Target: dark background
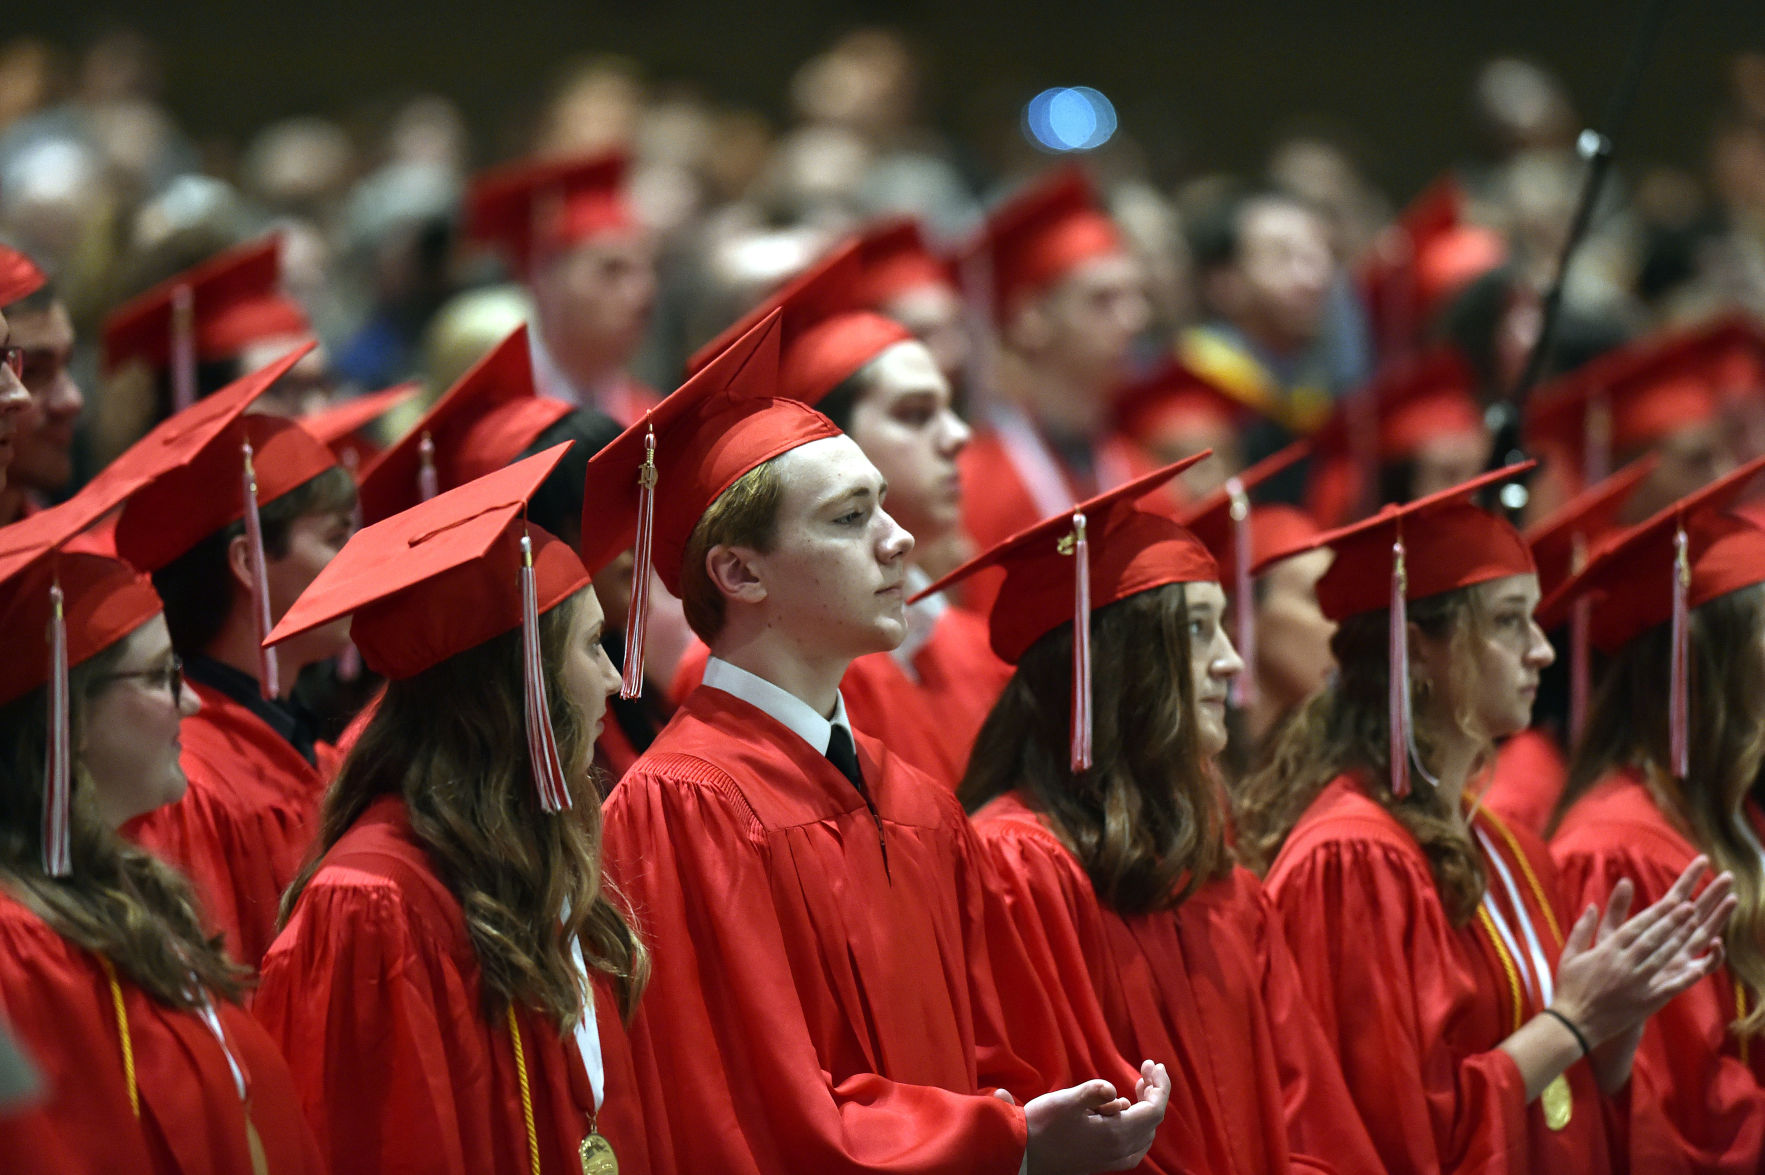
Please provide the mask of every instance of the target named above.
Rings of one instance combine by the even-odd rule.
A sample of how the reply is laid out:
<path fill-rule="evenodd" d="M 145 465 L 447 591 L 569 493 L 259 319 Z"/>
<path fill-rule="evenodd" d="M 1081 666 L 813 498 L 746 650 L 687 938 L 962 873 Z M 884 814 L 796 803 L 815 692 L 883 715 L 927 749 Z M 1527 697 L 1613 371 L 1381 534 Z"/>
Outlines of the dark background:
<path fill-rule="evenodd" d="M 883 23 L 904 30 L 927 55 L 929 107 L 934 123 L 959 141 L 974 143 L 980 119 L 1014 109 L 1049 84 L 1093 84 L 1116 101 L 1124 131 L 1145 145 L 1161 179 L 1201 170 L 1255 168 L 1271 138 L 1301 115 L 1321 115 L 1356 135 L 1374 179 L 1400 198 L 1473 149 L 1466 94 L 1478 63 L 1514 52 L 1544 62 L 1565 80 L 1586 121 L 1599 121 L 1637 21 L 1638 3 L 1317 0 L 1311 3 L 950 2 L 830 3 L 784 0 L 742 5 L 656 0 L 620 5 L 566 0 L 457 0 L 441 4 L 402 0 L 178 0 L 104 8 L 42 0 L 30 10 L 14 0 L 0 34 L 32 33 L 73 48 L 113 23 L 140 29 L 164 51 L 165 98 L 198 140 L 240 139 L 279 116 L 311 112 L 370 122 L 385 101 L 430 89 L 460 102 L 486 160 L 517 153 L 519 129 L 564 65 L 583 56 L 610 51 L 636 59 L 658 83 L 689 81 L 713 97 L 782 116 L 790 70 L 841 32 L 859 24 Z M 1632 163 L 1669 162 L 1699 170 L 1726 58 L 1738 48 L 1765 48 L 1765 1 L 1678 0 L 1657 48 L 1620 155 Z"/>

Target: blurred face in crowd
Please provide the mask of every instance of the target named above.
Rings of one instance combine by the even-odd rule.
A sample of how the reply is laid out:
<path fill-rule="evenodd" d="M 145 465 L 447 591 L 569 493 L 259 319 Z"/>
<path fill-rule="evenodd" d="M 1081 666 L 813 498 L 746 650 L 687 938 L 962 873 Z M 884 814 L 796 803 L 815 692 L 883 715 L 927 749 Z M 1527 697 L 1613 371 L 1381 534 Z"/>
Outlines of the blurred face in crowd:
<path fill-rule="evenodd" d="M 1735 468 L 1735 455 L 1722 420 L 1718 419 L 1682 427 L 1659 440 L 1651 449 L 1659 458 L 1659 464 L 1625 503 L 1621 519 L 1627 524 L 1641 521 L 1682 497 L 1707 485 Z M 1622 454 L 1618 463 L 1620 467 L 1632 455 Z"/>
<path fill-rule="evenodd" d="M 1410 493 L 1412 499 L 1420 498 L 1465 482 L 1483 472 L 1489 456 L 1489 441 L 1487 435 L 1480 431 L 1443 434 L 1431 437 L 1419 445 L 1411 461 L 1412 467 Z"/>
<path fill-rule="evenodd" d="M 959 379 L 968 357 L 968 337 L 962 321 L 963 307 L 957 292 L 951 287 L 929 283 L 901 292 L 878 311 L 903 326 L 925 344 L 945 378 L 953 384 Z"/>
<path fill-rule="evenodd" d="M 53 301 L 39 309 L 13 309 L 6 319 L 11 329 L 11 344 L 23 350 L 21 380 L 30 397 L 28 409 L 21 415 L 14 443 L 14 455 L 9 484 L 51 493 L 68 486 L 73 476 L 72 449 L 75 426 L 83 408 L 83 398 L 69 371 L 74 339 L 71 319 L 60 301 Z"/>
<path fill-rule="evenodd" d="M 892 345 L 868 363 L 863 372 L 866 390 L 853 406 L 848 432 L 888 485 L 888 511 L 918 541 L 932 541 L 952 531 L 960 521 L 961 493 L 956 458 L 972 436 L 969 427 L 953 412 L 950 387 L 925 345 L 909 341 Z"/>
<path fill-rule="evenodd" d="M 585 384 L 604 380 L 625 368 L 645 338 L 656 297 L 657 283 L 654 247 L 647 233 L 635 232 L 601 233 L 539 263 L 531 279 L 540 333 L 549 354 L 572 380 Z"/>
<path fill-rule="evenodd" d="M 21 381 L 12 361 L 13 351 L 7 350 L 7 362 L 0 364 L 0 490 L 6 487 L 16 448 L 16 439 L 25 414 L 30 409 L 31 397 Z M 8 321 L 4 315 L 0 313 L 0 347 L 12 347 Z"/>
<path fill-rule="evenodd" d="M 1119 380 L 1134 339 L 1148 327 L 1151 311 L 1140 262 L 1124 252 L 1093 257 L 1074 267 L 1046 292 L 1023 305 L 1007 330 L 1007 341 L 1028 361 L 1052 374 L 1069 387 L 1101 392 Z"/>
<path fill-rule="evenodd" d="M 335 388 L 327 354 L 322 344 L 301 358 L 252 404 L 251 411 L 298 418 L 322 410 L 330 405 Z M 257 370 L 281 358 L 297 347 L 312 341 L 312 335 L 292 334 L 283 336 L 254 340 L 239 355 L 239 372 L 244 373 Z"/>
<path fill-rule="evenodd" d="M 344 546 L 355 529 L 352 509 L 304 514 L 289 523 L 285 552 L 279 556 L 267 550 L 265 568 L 272 623 L 278 621 Z M 286 682 L 292 683 L 292 671 L 338 655 L 348 645 L 350 616 L 346 616 L 292 638 L 277 646 Z M 248 591 L 250 582 L 248 545 L 243 537 L 235 539 L 229 554 L 241 593 Z"/>
<path fill-rule="evenodd" d="M 1305 205 L 1286 199 L 1263 199 L 1250 202 L 1239 215 L 1237 260 L 1213 277 L 1213 299 L 1227 318 L 1260 344 L 1284 353 L 1307 347 L 1320 333 L 1335 264 L 1324 220 Z"/>
<path fill-rule="evenodd" d="M 1315 587 L 1329 566 L 1334 553 L 1325 549 L 1310 551 L 1270 565 L 1258 578 L 1255 591 L 1257 701 L 1271 723 L 1288 713 L 1325 684 L 1335 665 L 1329 643 L 1337 626 L 1321 613 Z"/>

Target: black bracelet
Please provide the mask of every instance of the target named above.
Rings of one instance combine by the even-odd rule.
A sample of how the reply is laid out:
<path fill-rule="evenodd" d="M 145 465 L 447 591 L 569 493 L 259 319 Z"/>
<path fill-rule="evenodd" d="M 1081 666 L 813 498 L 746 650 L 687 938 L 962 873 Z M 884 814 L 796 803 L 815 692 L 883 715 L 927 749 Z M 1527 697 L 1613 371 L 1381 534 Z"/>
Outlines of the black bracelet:
<path fill-rule="evenodd" d="M 1569 1018 L 1552 1008 L 1547 1007 L 1542 1010 L 1544 1014 L 1551 1016 L 1561 1023 L 1575 1038 L 1581 1051 L 1583 1057 L 1588 1057 L 1592 1051 L 1584 1035 Z"/>

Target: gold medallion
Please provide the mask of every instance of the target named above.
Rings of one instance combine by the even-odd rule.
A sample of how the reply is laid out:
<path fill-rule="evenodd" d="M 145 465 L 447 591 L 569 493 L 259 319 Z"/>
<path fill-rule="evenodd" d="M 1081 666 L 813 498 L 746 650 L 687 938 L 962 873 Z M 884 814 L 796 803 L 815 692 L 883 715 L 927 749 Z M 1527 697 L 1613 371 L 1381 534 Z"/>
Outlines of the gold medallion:
<path fill-rule="evenodd" d="M 1570 1086 L 1565 1075 L 1560 1074 L 1544 1088 L 1541 1099 L 1546 1126 L 1553 1131 L 1562 1131 L 1572 1119 L 1573 1098 Z"/>
<path fill-rule="evenodd" d="M 579 1157 L 583 1175 L 618 1175 L 619 1164 L 611 1144 L 599 1132 L 592 1132 L 582 1140 L 579 1149 Z"/>

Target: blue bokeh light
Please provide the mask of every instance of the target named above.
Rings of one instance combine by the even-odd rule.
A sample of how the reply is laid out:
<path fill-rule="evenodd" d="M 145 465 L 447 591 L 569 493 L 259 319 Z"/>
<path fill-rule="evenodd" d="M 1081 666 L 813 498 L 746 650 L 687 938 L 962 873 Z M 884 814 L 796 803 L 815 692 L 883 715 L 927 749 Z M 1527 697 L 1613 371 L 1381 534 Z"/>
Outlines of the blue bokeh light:
<path fill-rule="evenodd" d="M 1024 120 L 1027 137 L 1042 149 L 1059 153 L 1089 151 L 1101 146 L 1111 138 L 1117 128 L 1117 117 L 1113 106 L 1103 94 L 1093 87 L 1053 87 L 1036 95 L 1025 107 Z"/>

